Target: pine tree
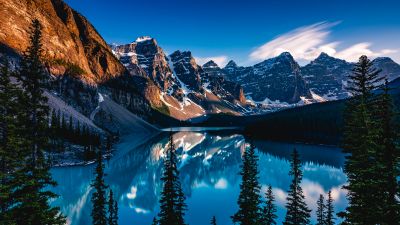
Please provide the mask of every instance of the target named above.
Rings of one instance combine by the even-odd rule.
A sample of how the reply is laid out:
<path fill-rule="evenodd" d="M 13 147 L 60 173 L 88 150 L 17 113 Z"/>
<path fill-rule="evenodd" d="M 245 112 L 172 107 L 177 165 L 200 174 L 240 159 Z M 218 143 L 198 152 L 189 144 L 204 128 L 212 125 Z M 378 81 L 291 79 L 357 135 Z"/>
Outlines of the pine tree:
<path fill-rule="evenodd" d="M 106 210 L 106 189 L 107 187 L 104 180 L 104 166 L 102 158 L 102 154 L 100 150 L 99 149 L 97 156 L 97 163 L 95 171 L 95 178 L 92 183 L 91 185 L 94 189 L 91 200 L 93 205 L 93 208 L 91 213 L 92 219 L 92 224 L 95 225 L 106 225 L 107 223 Z"/>
<path fill-rule="evenodd" d="M 152 225 L 158 225 L 159 224 L 157 219 L 158 218 L 154 217 L 152 223 Z"/>
<path fill-rule="evenodd" d="M 239 209 L 232 217 L 233 222 L 242 225 L 246 225 L 259 224 L 261 219 L 261 214 L 262 210 L 260 206 L 261 202 L 260 191 L 260 186 L 258 180 L 258 168 L 257 164 L 258 158 L 255 152 L 255 146 L 251 143 L 251 147 L 244 152 L 243 159 L 243 164 L 241 168 L 242 183 L 240 185 L 240 192 L 238 202 Z"/>
<path fill-rule="evenodd" d="M 1 62 L 0 73 L 0 153 L 0 224 L 16 224 L 15 220 L 13 219 L 14 207 L 17 203 L 14 198 L 15 192 L 19 187 L 18 182 L 14 182 L 20 177 L 21 169 L 23 166 L 22 161 L 19 157 L 21 148 L 24 144 L 24 140 L 21 136 L 22 116 L 19 109 L 24 106 L 21 105 L 22 90 L 16 85 L 11 82 L 11 73 L 9 69 L 9 64 L 7 59 L 5 57 L 4 62 Z"/>
<path fill-rule="evenodd" d="M 338 214 L 346 223 L 365 224 L 382 224 L 385 206 L 385 204 L 382 200 L 384 197 L 384 193 L 380 188 L 382 185 L 382 167 L 380 161 L 382 150 L 379 144 L 379 137 L 380 131 L 378 121 L 374 119 L 375 115 L 376 99 L 372 91 L 382 79 L 378 77 L 380 71 L 375 69 L 369 59 L 365 56 L 361 56 L 352 73 L 349 77 L 348 85 L 353 97 L 347 101 L 344 117 L 343 150 L 347 155 L 344 170 L 348 178 L 348 185 L 343 186 L 348 191 L 347 196 L 349 204 L 345 211 Z"/>
<path fill-rule="evenodd" d="M 163 182 L 163 187 L 161 195 L 160 204 L 160 209 L 158 223 L 161 225 L 185 225 L 184 219 L 185 211 L 186 210 L 185 197 L 183 193 L 179 179 L 179 172 L 176 165 L 177 161 L 177 157 L 175 151 L 172 134 L 170 135 L 169 148 L 166 154 L 166 158 L 164 162 L 164 168 L 163 175 L 161 179 Z"/>
<path fill-rule="evenodd" d="M 118 225 L 118 202 L 116 201 L 114 201 L 114 217 L 113 221 L 114 225 Z"/>
<path fill-rule="evenodd" d="M 213 216 L 210 222 L 211 225 L 217 225 L 216 217 L 214 216 Z"/>
<path fill-rule="evenodd" d="M 275 225 L 276 223 L 277 216 L 276 214 L 277 210 L 275 205 L 274 203 L 275 199 L 272 191 L 272 187 L 270 184 L 266 193 L 266 203 L 263 209 L 262 220 L 262 224 L 265 225 Z"/>
<path fill-rule="evenodd" d="M 384 211 L 384 223 L 389 224 L 397 224 L 400 219 L 400 202 L 396 196 L 400 196 L 399 187 L 400 189 L 397 179 L 400 175 L 400 151 L 397 140 L 399 136 L 397 120 L 391 95 L 389 93 L 390 89 L 387 79 L 382 88 L 382 92 L 378 97 L 377 105 L 376 109 L 377 113 L 377 119 L 380 130 L 380 134 L 378 140 L 381 147 L 379 151 L 378 160 L 381 170 L 379 174 L 382 179 L 380 188 L 380 192 L 384 193 L 384 197 L 383 202 L 385 203 L 383 213 Z"/>
<path fill-rule="evenodd" d="M 328 193 L 328 197 L 326 201 L 326 213 L 325 220 L 326 218 L 325 224 L 328 225 L 334 225 L 334 220 L 335 220 L 334 216 L 333 199 L 331 193 L 331 189 Z"/>
<path fill-rule="evenodd" d="M 110 189 L 108 204 L 108 225 L 118 225 L 118 208 L 117 203 L 114 199 L 112 190 Z"/>
<path fill-rule="evenodd" d="M 325 218 L 326 212 L 326 208 L 323 195 L 321 193 L 320 196 L 317 202 L 317 209 L 316 213 L 317 219 L 317 225 L 324 225 L 326 221 L 326 216 Z"/>
<path fill-rule="evenodd" d="M 22 58 L 18 75 L 18 79 L 24 91 L 22 102 L 24 107 L 19 110 L 24 114 L 23 127 L 22 126 L 26 146 L 21 150 L 20 159 L 24 161 L 23 173 L 17 179 L 20 186 L 15 194 L 14 200 L 19 203 L 15 205 L 14 209 L 15 214 L 13 216 L 16 220 L 16 224 L 32 224 L 36 225 L 45 224 L 65 224 L 65 219 L 60 213 L 58 208 L 51 207 L 49 204 L 50 199 L 57 197 L 55 194 L 45 189 L 49 186 L 56 186 L 55 182 L 51 177 L 49 170 L 49 164 L 44 155 L 44 151 L 48 146 L 49 142 L 48 123 L 49 109 L 47 105 L 47 99 L 44 94 L 44 88 L 46 87 L 48 78 L 40 59 L 42 51 L 41 36 L 41 26 L 38 20 L 34 19 L 30 31 L 30 45 Z"/>
<path fill-rule="evenodd" d="M 301 163 L 298 152 L 294 149 L 290 163 L 291 165 L 291 169 L 289 173 L 290 176 L 293 176 L 293 179 L 288 194 L 286 206 L 287 212 L 284 223 L 282 224 L 289 225 L 302 225 L 309 224 L 310 213 L 311 211 L 307 207 L 302 189 L 300 185 L 302 178 Z"/>

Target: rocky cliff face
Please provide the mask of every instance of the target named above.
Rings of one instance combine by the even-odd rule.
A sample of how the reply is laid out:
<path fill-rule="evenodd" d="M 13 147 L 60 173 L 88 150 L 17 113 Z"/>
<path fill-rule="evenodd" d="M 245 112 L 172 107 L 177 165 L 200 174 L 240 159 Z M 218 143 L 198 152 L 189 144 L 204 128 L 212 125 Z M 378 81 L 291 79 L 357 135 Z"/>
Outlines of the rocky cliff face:
<path fill-rule="evenodd" d="M 330 56 L 325 53 L 321 53 L 319 57 L 318 57 L 307 65 L 301 68 L 301 71 L 304 79 L 305 79 L 310 90 L 327 100 L 340 99 L 348 97 L 350 95 L 346 89 L 347 80 L 354 67 L 354 63 L 350 63 Z M 381 57 L 371 60 L 374 68 L 381 70 L 380 75 L 382 77 L 386 77 L 390 82 L 400 76 L 400 65 L 396 63 L 391 59 L 386 57 Z"/>
<path fill-rule="evenodd" d="M 378 57 L 372 61 L 374 67 L 381 70 L 380 76 L 385 77 L 390 81 L 392 81 L 399 77 L 400 75 L 400 65 L 393 61 L 391 58 L 387 57 Z"/>
<path fill-rule="evenodd" d="M 300 67 L 290 54 L 286 52 L 277 57 L 269 59 L 250 67 L 239 67 L 232 61 L 228 63 L 224 70 L 229 79 L 242 85 L 246 94 L 247 95 L 257 102 L 261 102 L 267 100 L 291 103 L 297 103 L 303 98 L 311 98 L 311 94 L 301 74 Z"/>
<path fill-rule="evenodd" d="M 163 91 L 168 90 L 175 82 L 174 78 L 173 78 L 171 69 L 169 67 L 166 55 L 163 51 L 158 45 L 155 39 L 148 37 L 139 37 L 136 41 L 129 44 L 123 45 L 113 45 L 112 49 L 114 53 L 117 57 L 131 73 L 131 74 L 135 75 L 139 74 L 147 77 L 151 80 Z M 141 70 L 140 72 L 137 70 Z"/>
<path fill-rule="evenodd" d="M 77 77 L 87 83 L 92 84 L 97 84 L 111 78 L 123 74 L 125 70 L 123 66 L 113 54 L 108 46 L 96 30 L 87 20 L 87 19 L 72 9 L 61 0 L 0 0 L 1 9 L 0 12 L 0 43 L 14 50 L 21 55 L 26 49 L 29 41 L 28 32 L 32 20 L 36 18 L 40 21 L 43 27 L 43 43 L 44 53 L 43 57 L 49 70 L 55 75 L 61 75 L 68 74 Z"/>
<path fill-rule="evenodd" d="M 321 53 L 319 57 L 318 57 L 307 65 L 301 68 L 301 71 L 304 79 L 305 79 L 310 90 L 328 100 L 331 99 L 339 99 L 349 97 L 344 85 L 347 78 L 352 72 L 353 65 L 343 60 L 331 57 L 325 53 Z"/>
<path fill-rule="evenodd" d="M 159 88 L 159 96 L 153 95 L 151 98 L 147 97 L 151 103 L 160 100 L 167 107 L 170 114 L 174 117 L 181 119 L 187 119 L 209 113 L 228 112 L 238 115 L 236 103 L 245 105 L 246 101 L 241 86 L 233 82 L 227 80 L 223 77 L 217 74 L 209 73 L 196 62 L 190 51 L 176 51 L 167 57 L 161 47 L 159 47 L 155 39 L 148 37 L 140 37 L 134 42 L 124 45 L 111 45 L 113 51 L 116 56 L 124 65 L 132 75 L 139 75 L 148 79 Z"/>

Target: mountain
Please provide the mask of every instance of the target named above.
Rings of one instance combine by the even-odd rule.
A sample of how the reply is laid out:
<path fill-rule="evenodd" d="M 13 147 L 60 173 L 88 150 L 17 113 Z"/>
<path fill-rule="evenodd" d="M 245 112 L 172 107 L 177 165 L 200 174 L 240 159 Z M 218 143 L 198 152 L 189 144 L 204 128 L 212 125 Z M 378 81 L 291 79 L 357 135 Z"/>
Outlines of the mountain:
<path fill-rule="evenodd" d="M 311 91 L 322 97 L 326 99 L 341 99 L 349 96 L 348 95 L 344 86 L 346 78 L 352 73 L 353 64 L 349 63 L 344 60 L 334 58 L 330 56 L 325 53 L 321 53 L 317 58 L 305 66 L 301 68 L 302 75 Z"/>
<path fill-rule="evenodd" d="M 123 74 L 125 70 L 123 66 L 112 53 L 109 47 L 100 35 L 87 19 L 71 8 L 61 0 L 0 0 L 1 9 L 0 12 L 0 42 L 2 46 L 13 50 L 18 54 L 23 53 L 27 48 L 29 39 L 28 32 L 32 20 L 36 18 L 40 21 L 43 27 L 43 56 L 50 71 L 53 75 L 61 75 L 68 74 L 77 77 L 86 83 L 94 85 Z"/>
<path fill-rule="evenodd" d="M 223 76 L 209 73 L 199 65 L 196 62 L 190 51 L 175 51 L 171 55 L 167 56 L 154 38 L 146 37 L 139 37 L 135 42 L 123 45 L 110 45 L 115 56 L 119 59 L 132 75 L 137 76 L 141 76 L 147 79 L 158 87 L 158 93 L 151 98 L 147 98 L 150 102 L 161 101 L 164 106 L 172 117 L 184 120 L 210 113 L 223 113 L 240 114 L 248 112 L 251 109 L 245 109 L 247 104 L 241 86 L 231 81 L 226 80 Z"/>
<path fill-rule="evenodd" d="M 312 96 L 301 73 L 300 67 L 290 54 L 290 53 L 285 52 L 276 57 L 269 59 L 250 67 L 239 67 L 232 61 L 229 62 L 223 70 L 227 77 L 229 79 L 242 85 L 244 89 L 245 94 L 251 98 L 254 102 L 276 101 L 290 103 L 297 103 L 304 99 L 311 99 Z"/>
<path fill-rule="evenodd" d="M 182 125 L 184 120 L 202 120 L 209 114 L 248 115 L 263 113 L 325 100 L 346 98 L 347 93 L 344 89 L 346 82 L 346 77 L 351 71 L 353 64 L 322 54 L 308 65 L 301 68 L 289 53 L 284 53 L 274 58 L 268 59 L 253 66 L 239 66 L 232 60 L 224 68 L 220 68 L 214 61 L 210 61 L 201 66 L 197 62 L 190 51 L 176 51 L 168 56 L 154 38 L 143 36 L 131 43 L 120 45 L 108 45 L 88 20 L 61 0 L 0 0 L 2 21 L 0 19 L 0 55 L 6 55 L 13 58 L 13 67 L 18 66 L 18 59 L 26 49 L 29 43 L 28 33 L 31 21 L 36 17 L 43 25 L 43 60 L 49 74 L 50 84 L 47 93 L 51 99 L 51 107 L 73 116 L 75 120 L 86 124 L 94 129 L 119 133 L 124 125 L 115 109 L 123 107 L 136 117 L 129 116 L 131 124 L 147 124 L 132 122 L 136 118 L 161 127 Z M 400 66 L 389 58 L 378 58 L 373 61 L 374 65 L 392 80 L 400 75 Z M 128 118 L 128 113 L 124 111 L 123 115 Z"/>
<path fill-rule="evenodd" d="M 348 76 L 352 74 L 352 70 L 354 66 L 354 63 L 350 63 L 343 60 L 332 57 L 325 53 L 321 53 L 317 58 L 305 66 L 301 68 L 302 75 L 311 91 L 327 100 L 342 99 L 348 97 L 349 95 L 346 89 L 347 80 Z M 387 57 L 379 57 L 371 61 L 373 65 L 376 69 L 381 70 L 380 77 L 386 77 L 390 82 L 400 76 L 400 65 L 395 62 L 391 59 Z"/>
<path fill-rule="evenodd" d="M 375 59 L 372 62 L 375 68 L 380 69 L 381 71 L 380 75 L 383 76 L 385 76 L 389 81 L 393 81 L 394 80 L 400 76 L 400 65 L 393 61 L 391 58 L 387 57 L 379 57 Z"/>

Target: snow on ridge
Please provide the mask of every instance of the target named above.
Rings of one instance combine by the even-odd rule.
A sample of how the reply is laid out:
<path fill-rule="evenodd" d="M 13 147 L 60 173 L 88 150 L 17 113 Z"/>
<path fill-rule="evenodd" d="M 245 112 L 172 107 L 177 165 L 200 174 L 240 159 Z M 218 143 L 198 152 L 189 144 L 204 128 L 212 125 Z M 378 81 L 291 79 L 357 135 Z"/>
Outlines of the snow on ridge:
<path fill-rule="evenodd" d="M 135 42 L 138 42 L 136 43 L 141 42 L 152 40 L 153 39 L 149 36 L 140 36 L 142 37 L 138 37 Z"/>

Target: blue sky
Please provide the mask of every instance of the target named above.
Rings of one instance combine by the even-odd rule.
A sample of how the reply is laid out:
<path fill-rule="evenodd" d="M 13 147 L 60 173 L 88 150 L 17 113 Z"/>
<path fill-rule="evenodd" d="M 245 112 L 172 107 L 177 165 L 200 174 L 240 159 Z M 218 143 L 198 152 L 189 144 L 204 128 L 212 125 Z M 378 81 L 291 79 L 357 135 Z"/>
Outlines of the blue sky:
<path fill-rule="evenodd" d="M 392 57 L 395 61 L 400 62 L 400 1 L 396 0 L 363 1 L 349 0 L 242 0 L 100 0 L 65 0 L 68 4 L 88 18 L 108 43 L 132 43 L 137 37 L 146 35 L 156 38 L 159 44 L 168 54 L 176 50 L 190 50 L 198 60 L 200 64 L 211 58 L 222 66 L 230 59 L 235 60 L 238 64 L 247 65 L 253 64 L 274 56 L 284 51 L 290 51 L 301 64 L 306 63 L 317 56 L 322 50 L 333 56 L 351 61 L 356 60 L 359 55 L 365 54 L 371 57 L 386 56 Z"/>

